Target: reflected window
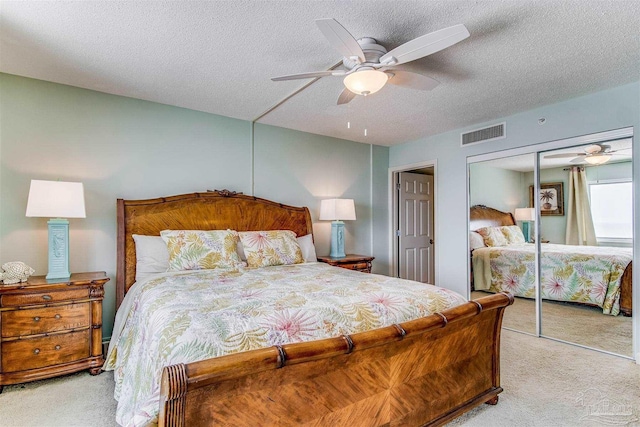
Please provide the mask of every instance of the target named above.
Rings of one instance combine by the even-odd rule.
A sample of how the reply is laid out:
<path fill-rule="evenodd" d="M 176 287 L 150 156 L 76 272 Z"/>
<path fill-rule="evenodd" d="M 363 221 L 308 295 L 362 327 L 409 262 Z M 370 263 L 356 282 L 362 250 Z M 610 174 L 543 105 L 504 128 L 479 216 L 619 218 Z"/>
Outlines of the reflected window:
<path fill-rule="evenodd" d="M 590 198 L 592 214 L 596 235 L 599 243 L 613 243 L 617 242 L 624 243 L 631 243 L 633 231 L 632 204 L 632 185 L 631 181 L 621 182 L 600 182 L 589 183 Z"/>

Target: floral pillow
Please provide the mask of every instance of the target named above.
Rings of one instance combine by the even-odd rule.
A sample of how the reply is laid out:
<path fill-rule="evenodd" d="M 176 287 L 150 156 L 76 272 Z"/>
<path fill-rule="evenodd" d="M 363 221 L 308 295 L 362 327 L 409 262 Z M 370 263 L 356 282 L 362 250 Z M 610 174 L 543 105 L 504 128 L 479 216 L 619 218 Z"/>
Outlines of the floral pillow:
<path fill-rule="evenodd" d="M 215 230 L 211 231 L 191 230 L 164 230 L 160 234 L 167 246 L 169 254 L 169 271 L 195 270 L 221 268 L 233 268 L 243 265 L 236 251 L 238 239 L 238 233 L 233 230 Z"/>
<path fill-rule="evenodd" d="M 507 239 L 502 231 L 501 227 L 484 227 L 476 230 L 483 238 L 485 244 L 489 247 L 501 246 L 505 246 L 509 243 Z"/>
<path fill-rule="evenodd" d="M 523 234 L 520 228 L 516 224 L 511 226 L 506 226 L 500 227 L 504 236 L 509 244 L 516 244 L 525 243 L 525 239 Z"/>
<path fill-rule="evenodd" d="M 304 262 L 302 251 L 296 239 L 296 235 L 293 231 L 285 230 L 275 230 L 273 231 L 259 231 L 239 232 L 240 239 L 246 256 L 249 267 L 260 267 L 280 265 L 296 264 Z"/>

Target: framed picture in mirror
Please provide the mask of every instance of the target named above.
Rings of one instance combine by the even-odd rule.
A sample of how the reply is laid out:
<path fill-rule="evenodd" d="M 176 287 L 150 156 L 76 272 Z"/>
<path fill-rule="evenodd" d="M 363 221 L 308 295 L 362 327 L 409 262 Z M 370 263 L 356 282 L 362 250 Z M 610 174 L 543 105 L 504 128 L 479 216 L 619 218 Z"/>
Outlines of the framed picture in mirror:
<path fill-rule="evenodd" d="M 539 196 L 540 206 L 540 214 L 543 216 L 564 216 L 564 191 L 562 182 L 557 182 L 555 183 L 541 183 Z M 532 184 L 529 188 L 529 207 L 534 207 L 534 187 Z"/>

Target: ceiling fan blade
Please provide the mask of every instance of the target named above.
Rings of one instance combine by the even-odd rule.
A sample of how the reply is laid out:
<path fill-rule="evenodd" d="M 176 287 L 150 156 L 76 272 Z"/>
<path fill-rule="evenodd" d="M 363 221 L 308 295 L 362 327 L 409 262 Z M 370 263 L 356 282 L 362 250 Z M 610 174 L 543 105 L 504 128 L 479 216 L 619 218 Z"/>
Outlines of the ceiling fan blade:
<path fill-rule="evenodd" d="M 361 62 L 365 62 L 365 56 L 363 51 L 357 41 L 339 22 L 334 19 L 320 19 L 315 21 L 321 31 L 335 49 L 345 57 L 349 58 L 354 56 L 359 58 Z"/>
<path fill-rule="evenodd" d="M 587 155 L 583 153 L 562 153 L 560 154 L 556 154 L 543 156 L 546 159 L 562 158 L 579 157 L 583 157 Z"/>
<path fill-rule="evenodd" d="M 431 90 L 440 84 L 438 81 L 429 77 L 416 73 L 399 70 L 389 70 L 385 72 L 389 77 L 388 83 L 408 88 L 426 91 Z"/>
<path fill-rule="evenodd" d="M 313 78 L 317 78 L 331 76 L 337 76 L 346 74 L 341 70 L 336 70 L 332 71 L 324 71 L 301 73 L 295 74 L 275 77 L 270 80 L 275 81 L 280 81 L 302 79 Z"/>
<path fill-rule="evenodd" d="M 581 157 L 577 157 L 569 161 L 571 163 L 576 164 L 580 164 L 585 162 L 585 160 L 586 156 L 579 156 Z"/>
<path fill-rule="evenodd" d="M 346 88 L 345 87 L 339 96 L 337 101 L 337 105 L 340 105 L 348 103 L 354 98 L 356 97 L 356 94 L 352 92 L 348 89 Z"/>
<path fill-rule="evenodd" d="M 615 153 L 617 152 L 631 150 L 632 148 L 633 147 L 629 147 L 627 148 L 623 148 L 614 150 L 606 151 L 607 154 Z"/>
<path fill-rule="evenodd" d="M 470 36 L 470 33 L 464 25 L 460 24 L 421 36 L 406 43 L 392 50 L 384 55 L 380 59 L 381 64 L 396 65 L 412 61 L 437 52 L 453 45 L 461 41 Z"/>

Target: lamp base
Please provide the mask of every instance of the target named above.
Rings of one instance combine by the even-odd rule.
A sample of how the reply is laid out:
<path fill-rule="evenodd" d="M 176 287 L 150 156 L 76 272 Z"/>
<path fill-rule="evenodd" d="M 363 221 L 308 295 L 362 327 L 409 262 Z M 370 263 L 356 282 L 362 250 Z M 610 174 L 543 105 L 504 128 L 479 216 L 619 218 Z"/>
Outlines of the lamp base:
<path fill-rule="evenodd" d="M 530 222 L 528 221 L 523 221 L 522 227 L 523 229 L 523 233 L 525 240 L 525 242 L 529 243 L 531 242 L 530 233 Z"/>
<path fill-rule="evenodd" d="M 68 246 L 69 240 L 69 221 L 65 219 L 49 219 L 48 224 L 48 273 L 46 276 L 46 280 L 57 279 L 66 279 L 70 278 L 69 263 L 69 250 Z"/>
<path fill-rule="evenodd" d="M 334 258 L 341 258 L 346 256 L 344 248 L 344 222 L 340 221 L 333 221 L 331 229 L 331 245 L 330 256 Z"/>

